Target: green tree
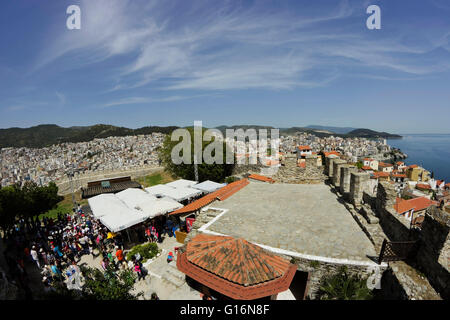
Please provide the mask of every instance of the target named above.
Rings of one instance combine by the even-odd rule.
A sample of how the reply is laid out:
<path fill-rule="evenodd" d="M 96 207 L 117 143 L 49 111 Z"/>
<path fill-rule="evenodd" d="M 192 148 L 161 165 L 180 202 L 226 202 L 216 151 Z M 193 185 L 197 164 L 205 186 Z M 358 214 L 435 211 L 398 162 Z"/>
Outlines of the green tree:
<path fill-rule="evenodd" d="M 191 155 L 190 153 L 191 164 L 174 164 L 171 157 L 172 149 L 181 141 L 171 141 L 171 136 L 167 136 L 160 151 L 160 158 L 165 169 L 175 177 L 179 177 L 184 179 L 193 180 L 195 179 L 194 164 L 194 128 L 187 128 L 191 138 Z M 226 143 L 223 141 L 223 147 L 222 164 L 207 164 L 203 162 L 198 165 L 198 173 L 199 181 L 211 180 L 213 181 L 222 182 L 227 176 L 231 175 L 233 168 L 233 164 L 226 164 Z M 208 145 L 216 140 L 215 136 L 211 141 L 202 141 L 202 153 Z M 203 132 L 207 131 L 203 127 Z M 183 156 L 182 151 L 179 156 Z M 211 156 L 215 156 L 214 152 Z"/>
<path fill-rule="evenodd" d="M 360 169 L 363 167 L 363 163 L 360 161 L 359 160 L 356 164 L 357 168 Z"/>
<path fill-rule="evenodd" d="M 24 212 L 24 203 L 25 205 L 24 196 L 22 190 L 18 184 L 0 188 L 0 226 L 5 229 L 13 225 L 17 216 L 21 217 Z"/>
<path fill-rule="evenodd" d="M 33 217 L 43 213 L 55 207 L 62 197 L 58 196 L 58 188 L 55 183 L 51 182 L 48 186 L 39 186 L 33 182 L 26 182 L 22 187 L 18 184 L 0 188 L 0 227 L 5 229 L 13 225 L 17 218 L 24 218 Z"/>
<path fill-rule="evenodd" d="M 85 267 L 81 267 L 85 282 L 82 289 L 84 299 L 103 300 L 137 300 L 139 296 L 143 295 L 142 291 L 137 294 L 131 293 L 136 277 L 131 270 L 115 271 L 110 265 L 105 272 L 103 272 L 96 268 Z"/>
<path fill-rule="evenodd" d="M 347 267 L 343 266 L 338 270 L 337 274 L 327 277 L 322 278 L 318 294 L 320 300 L 369 300 L 373 298 L 372 291 L 367 288 L 366 280 L 356 276 L 348 274 Z"/>

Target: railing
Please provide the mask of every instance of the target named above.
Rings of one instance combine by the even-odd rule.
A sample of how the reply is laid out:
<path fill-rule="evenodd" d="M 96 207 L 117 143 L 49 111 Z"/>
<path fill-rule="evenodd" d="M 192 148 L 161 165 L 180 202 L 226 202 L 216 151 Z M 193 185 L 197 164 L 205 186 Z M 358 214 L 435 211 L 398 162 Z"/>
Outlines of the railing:
<path fill-rule="evenodd" d="M 404 260 L 411 257 L 416 253 L 417 245 L 417 241 L 408 241 L 390 242 L 385 239 L 382 244 L 380 252 L 379 259 L 378 263 L 381 264 L 382 262 L 397 261 Z"/>

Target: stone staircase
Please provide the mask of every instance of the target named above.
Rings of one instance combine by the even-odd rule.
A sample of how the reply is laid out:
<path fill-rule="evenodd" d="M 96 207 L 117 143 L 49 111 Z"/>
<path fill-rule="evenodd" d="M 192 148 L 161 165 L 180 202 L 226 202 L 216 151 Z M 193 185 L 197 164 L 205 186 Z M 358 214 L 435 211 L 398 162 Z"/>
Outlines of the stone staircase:
<path fill-rule="evenodd" d="M 176 265 L 176 261 L 175 260 L 170 263 L 169 263 L 167 268 L 166 269 L 166 270 L 161 276 L 162 281 L 173 286 L 177 288 L 181 287 L 185 282 L 185 274 L 178 270 Z"/>

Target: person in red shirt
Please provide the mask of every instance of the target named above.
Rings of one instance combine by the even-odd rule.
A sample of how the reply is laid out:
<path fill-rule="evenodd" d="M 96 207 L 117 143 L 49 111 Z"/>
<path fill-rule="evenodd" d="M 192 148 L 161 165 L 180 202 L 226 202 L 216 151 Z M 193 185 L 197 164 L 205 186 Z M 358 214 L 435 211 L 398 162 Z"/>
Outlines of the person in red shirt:
<path fill-rule="evenodd" d="M 115 254 L 117 259 L 119 263 L 125 263 L 123 252 L 117 245 L 115 248 L 116 249 L 116 253 Z"/>

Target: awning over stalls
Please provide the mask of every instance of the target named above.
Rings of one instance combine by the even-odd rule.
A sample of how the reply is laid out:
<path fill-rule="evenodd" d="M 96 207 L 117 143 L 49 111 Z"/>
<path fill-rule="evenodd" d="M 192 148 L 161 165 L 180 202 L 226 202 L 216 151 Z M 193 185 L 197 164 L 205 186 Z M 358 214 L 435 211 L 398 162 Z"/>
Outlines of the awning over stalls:
<path fill-rule="evenodd" d="M 122 200 L 129 208 L 138 210 L 139 211 L 148 218 L 153 218 L 160 215 L 179 209 L 183 207 L 183 205 L 170 198 L 166 197 L 158 198 L 140 189 L 128 189 L 116 194 L 116 197 Z"/>
<path fill-rule="evenodd" d="M 230 237 L 199 234 L 187 243 L 184 252 L 179 251 L 177 261 L 178 269 L 193 279 L 214 290 L 230 298 L 242 300 L 252 300 L 271 296 L 287 290 L 289 287 L 296 272 L 297 267 L 286 260 L 243 239 Z"/>
<path fill-rule="evenodd" d="M 112 211 L 110 215 L 105 215 L 99 218 L 100 222 L 107 227 L 110 231 L 114 232 L 118 232 L 126 229 L 142 222 L 148 219 L 136 210 L 130 210 L 126 212 L 122 211 Z"/>
<path fill-rule="evenodd" d="M 180 179 L 178 180 L 164 184 L 170 187 L 176 188 L 191 187 L 197 184 L 197 182 L 195 181 L 183 179 Z"/>
<path fill-rule="evenodd" d="M 156 200 L 156 197 L 147 193 L 144 190 L 135 188 L 130 188 L 123 191 L 116 193 L 115 196 L 124 202 L 128 207 L 133 208 L 136 206 L 140 203 L 145 202 L 151 200 Z"/>
<path fill-rule="evenodd" d="M 202 182 L 193 186 L 192 187 L 192 188 L 200 190 L 204 192 L 209 192 L 207 193 L 213 192 L 225 186 L 227 184 L 223 183 L 219 183 L 208 180 L 203 182 Z"/>
<path fill-rule="evenodd" d="M 88 202 L 91 210 L 94 217 L 97 218 L 107 215 L 114 211 L 122 210 L 124 211 L 129 209 L 124 203 L 113 194 L 101 194 L 88 199 Z"/>
<path fill-rule="evenodd" d="M 122 201 L 113 194 L 102 194 L 89 199 L 88 201 L 93 215 L 112 232 L 117 232 L 123 230 L 146 220 L 147 216 L 135 209 L 130 208 Z"/>
<path fill-rule="evenodd" d="M 150 194 L 159 197 L 168 197 L 173 199 L 176 201 L 181 201 L 201 195 L 202 191 L 188 187 L 180 187 L 176 188 L 165 185 L 159 184 L 161 185 L 157 185 L 144 189 Z"/>

